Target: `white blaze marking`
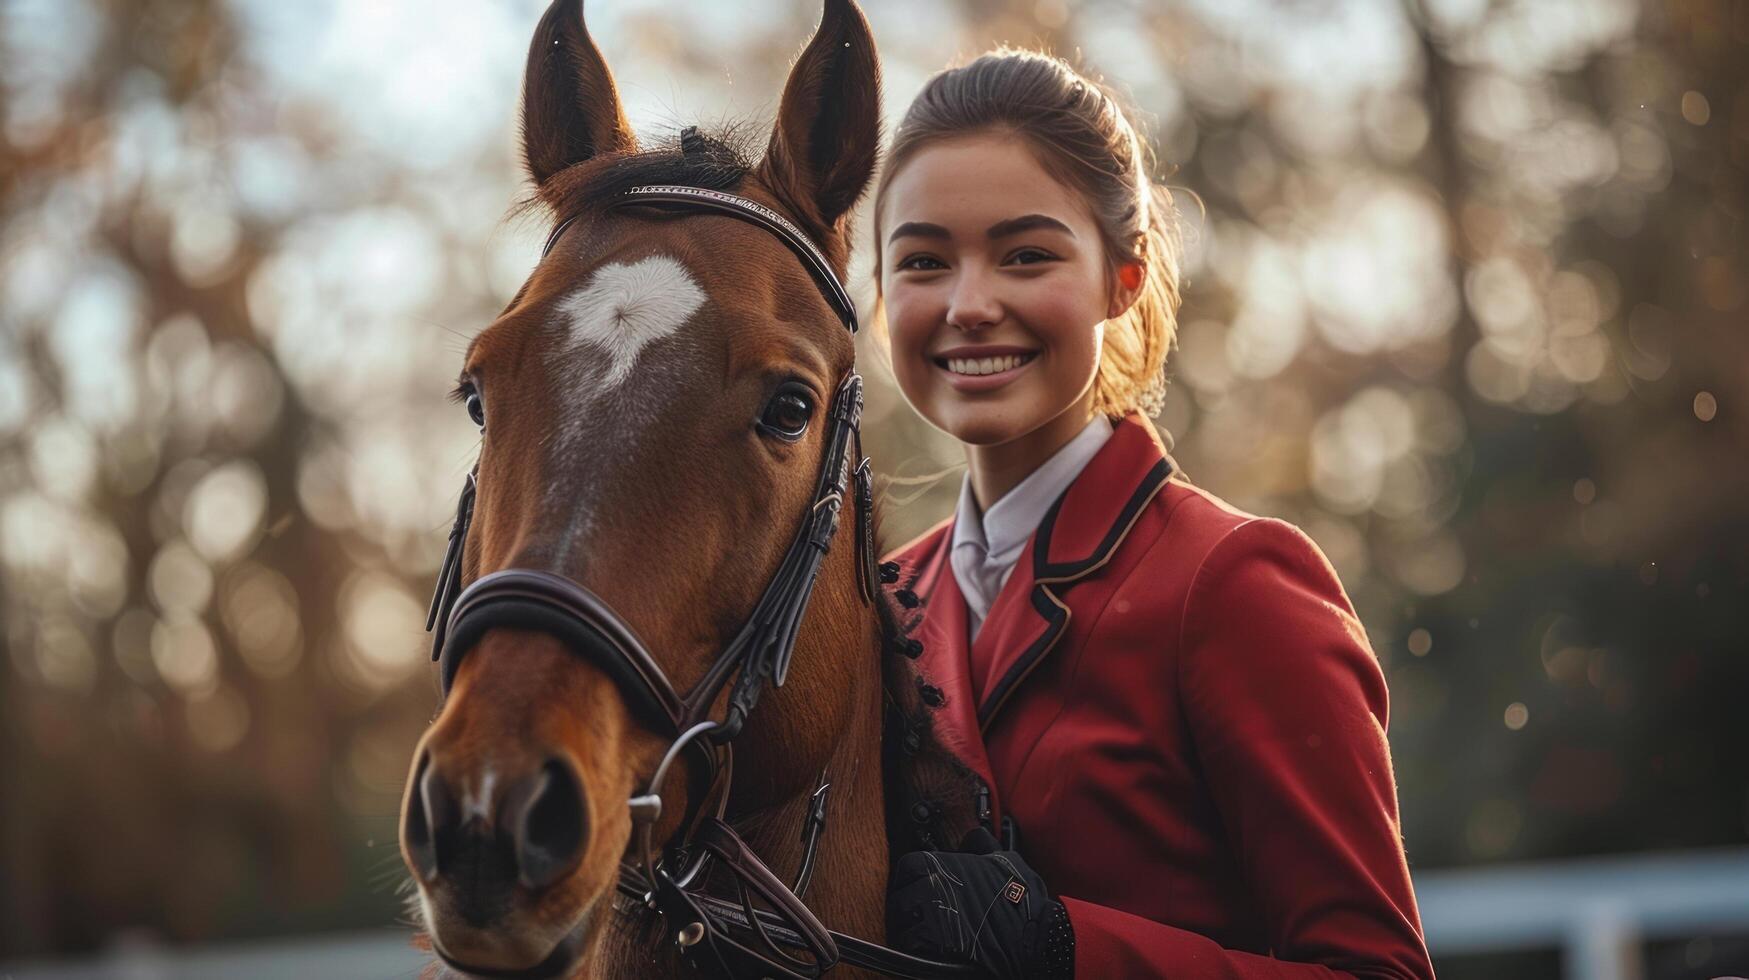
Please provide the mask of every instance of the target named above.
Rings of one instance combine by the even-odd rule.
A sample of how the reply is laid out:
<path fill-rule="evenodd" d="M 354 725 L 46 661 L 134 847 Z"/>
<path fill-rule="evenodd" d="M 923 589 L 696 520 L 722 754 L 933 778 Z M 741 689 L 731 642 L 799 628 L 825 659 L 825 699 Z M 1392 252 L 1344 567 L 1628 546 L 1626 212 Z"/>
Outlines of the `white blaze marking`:
<path fill-rule="evenodd" d="M 672 257 L 655 255 L 630 264 L 612 264 L 597 269 L 587 285 L 559 303 L 559 310 L 569 318 L 572 343 L 594 345 L 606 351 L 611 362 L 600 384 L 614 388 L 628 377 L 643 346 L 677 331 L 702 304 L 706 296 L 683 265 Z"/>
<path fill-rule="evenodd" d="M 483 822 L 490 822 L 492 818 L 491 810 L 492 794 L 496 776 L 495 771 L 486 768 L 476 793 L 466 793 L 461 807 L 463 823 L 467 822 L 470 818 L 477 818 Z"/>

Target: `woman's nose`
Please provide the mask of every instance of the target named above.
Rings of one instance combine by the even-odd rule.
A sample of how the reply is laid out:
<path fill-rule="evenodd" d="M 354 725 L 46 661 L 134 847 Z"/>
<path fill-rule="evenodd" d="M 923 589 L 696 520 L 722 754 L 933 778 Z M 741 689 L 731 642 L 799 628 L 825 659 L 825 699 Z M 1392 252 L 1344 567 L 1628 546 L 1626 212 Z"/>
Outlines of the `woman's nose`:
<path fill-rule="evenodd" d="M 970 331 L 995 325 L 1001 318 L 1001 308 L 988 277 L 976 271 L 966 270 L 957 276 L 949 298 L 946 320 L 952 326 L 961 330 Z"/>

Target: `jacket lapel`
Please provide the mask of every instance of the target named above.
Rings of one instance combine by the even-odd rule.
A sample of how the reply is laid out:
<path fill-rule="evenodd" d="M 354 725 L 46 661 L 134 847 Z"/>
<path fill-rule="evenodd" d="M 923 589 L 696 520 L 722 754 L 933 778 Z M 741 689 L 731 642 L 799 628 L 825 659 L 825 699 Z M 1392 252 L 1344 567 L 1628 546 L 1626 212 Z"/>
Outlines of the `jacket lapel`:
<path fill-rule="evenodd" d="M 959 651 L 958 663 L 973 661 L 991 665 L 977 711 L 977 731 L 986 732 L 1018 688 L 1057 645 L 1073 614 L 1064 596 L 1072 585 L 1106 565 L 1150 502 L 1165 485 L 1174 467 L 1151 422 L 1137 413 L 1120 420 L 1112 436 L 1047 513 L 1020 558 L 978 635 L 974 659 Z M 966 633 L 964 604 L 950 574 L 946 574 L 939 595 L 952 585 L 962 647 Z"/>
<path fill-rule="evenodd" d="M 1056 605 L 1047 601 L 1043 609 L 1033 604 L 1042 594 L 1037 588 L 1035 551 L 1040 539 L 1036 531 L 1024 548 L 1007 580 L 1000 590 L 972 646 L 971 664 L 983 665 L 983 673 L 975 679 L 974 689 L 979 698 L 978 720 L 982 730 L 985 709 L 1002 686 L 1002 680 L 1017 661 L 1035 662 L 1037 658 L 1031 651 L 1053 644 L 1065 620 Z"/>

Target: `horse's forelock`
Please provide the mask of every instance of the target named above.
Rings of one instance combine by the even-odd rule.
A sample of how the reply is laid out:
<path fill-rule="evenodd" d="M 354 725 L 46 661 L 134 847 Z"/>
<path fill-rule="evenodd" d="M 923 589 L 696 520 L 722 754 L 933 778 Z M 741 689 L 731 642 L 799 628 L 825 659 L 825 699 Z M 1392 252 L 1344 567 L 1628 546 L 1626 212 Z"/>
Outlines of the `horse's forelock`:
<path fill-rule="evenodd" d="M 788 198 L 796 192 L 790 187 L 763 187 L 770 174 L 758 164 L 765 129 L 750 120 L 734 120 L 705 133 L 693 128 L 673 135 L 656 148 L 639 152 L 602 154 L 552 176 L 531 195 L 516 205 L 511 217 L 535 216 L 553 226 L 571 217 L 599 209 L 632 188 L 651 184 L 671 184 L 747 194 L 749 181 L 761 185 L 774 204 L 804 230 L 842 274 L 850 252 L 843 228 L 821 226 L 815 221 L 810 208 L 798 206 Z"/>
<path fill-rule="evenodd" d="M 635 186 L 650 184 L 678 184 L 725 191 L 738 187 L 754 172 L 755 130 L 750 123 L 739 121 L 726 124 L 709 133 L 697 133 L 686 139 L 685 150 L 679 133 L 653 150 L 597 156 L 553 176 L 539 187 L 535 195 L 518 204 L 518 213 L 538 212 L 555 222 L 601 206 Z"/>

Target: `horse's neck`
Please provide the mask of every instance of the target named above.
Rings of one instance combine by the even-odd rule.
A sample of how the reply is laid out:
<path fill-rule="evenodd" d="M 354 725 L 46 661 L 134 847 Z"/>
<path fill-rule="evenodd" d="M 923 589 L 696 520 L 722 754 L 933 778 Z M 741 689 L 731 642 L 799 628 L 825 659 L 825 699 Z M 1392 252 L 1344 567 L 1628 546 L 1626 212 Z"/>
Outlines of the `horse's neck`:
<path fill-rule="evenodd" d="M 839 737 L 823 776 L 830 785 L 826 807 L 827 821 L 817 846 L 815 865 L 804 901 L 827 926 L 841 932 L 878 941 L 884 934 L 884 899 L 888 858 L 881 743 L 883 707 L 879 661 L 884 643 L 877 623 L 870 622 L 854 677 L 844 678 L 859 695 L 852 718 Z M 744 839 L 787 884 L 794 884 L 805 850 L 803 834 L 812 794 L 806 791 L 775 806 L 743 826 Z"/>
<path fill-rule="evenodd" d="M 837 739 L 825 772 L 831 785 L 827 800 L 827 823 L 818 843 L 811 880 L 803 901 L 826 926 L 836 931 L 877 942 L 884 940 L 884 904 L 888 855 L 881 744 L 883 703 L 881 662 L 886 642 L 879 616 L 872 610 L 860 620 L 855 639 L 847 645 L 862 648 L 854 653 L 840 646 L 836 659 L 851 676 L 843 678 L 857 694 L 850 720 Z M 804 855 L 803 830 L 811 801 L 811 785 L 794 796 L 760 807 L 733 822 L 754 853 L 784 882 L 793 886 Z M 671 941 L 640 922 L 616 921 L 605 944 L 603 969 L 583 974 L 616 978 L 694 977 L 698 974 L 681 962 Z M 864 974 L 846 966 L 832 970 L 833 980 L 851 980 Z M 718 879 L 719 888 L 708 889 L 726 897 L 734 893 Z"/>

